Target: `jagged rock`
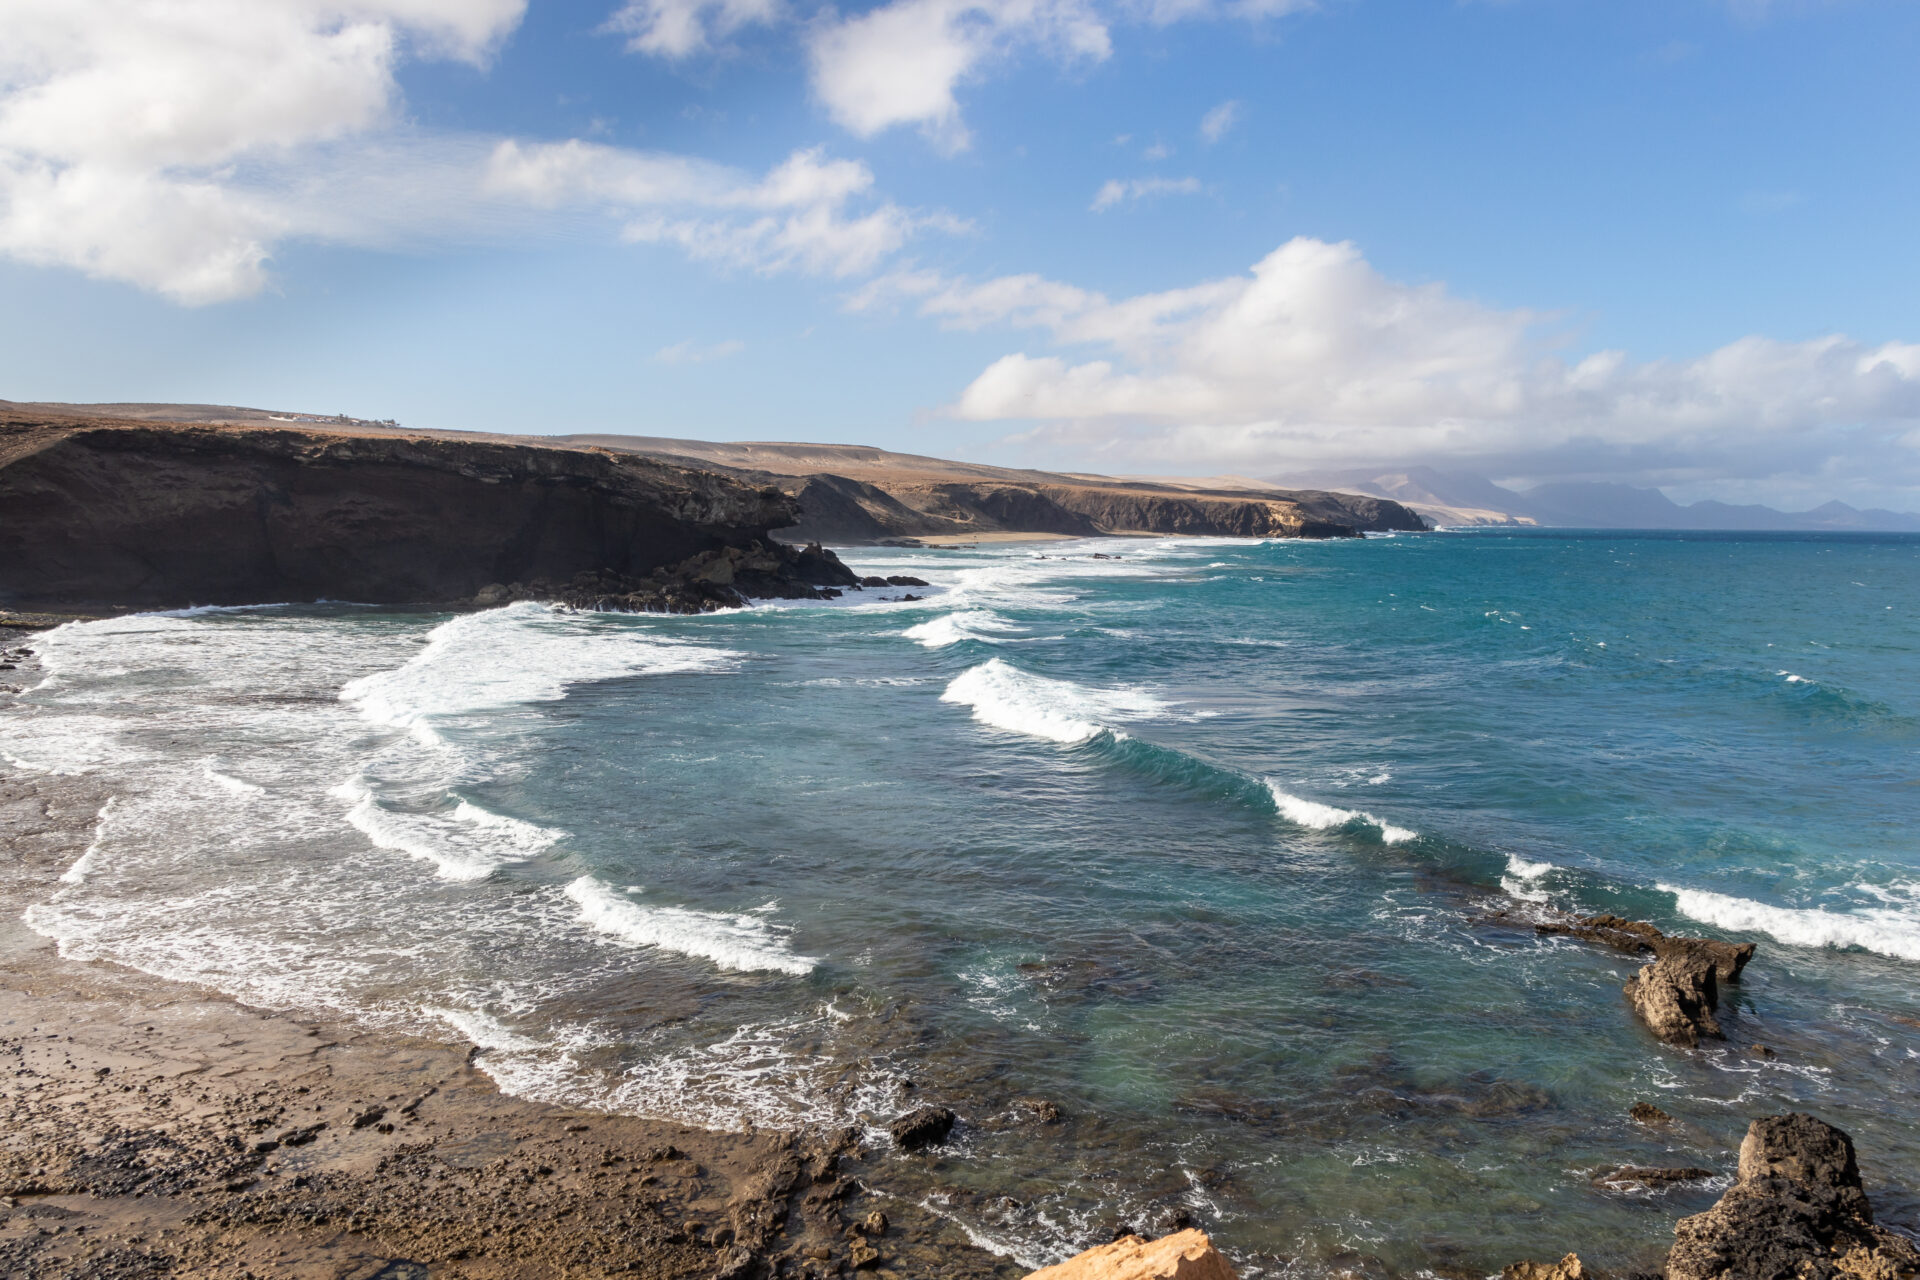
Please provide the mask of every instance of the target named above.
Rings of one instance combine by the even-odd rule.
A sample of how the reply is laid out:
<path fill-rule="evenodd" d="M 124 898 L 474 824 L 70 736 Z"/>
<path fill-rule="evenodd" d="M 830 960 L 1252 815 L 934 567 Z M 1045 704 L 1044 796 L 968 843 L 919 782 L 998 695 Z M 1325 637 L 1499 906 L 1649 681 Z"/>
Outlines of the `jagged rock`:
<path fill-rule="evenodd" d="M 923 1106 L 893 1121 L 889 1126 L 889 1131 L 896 1145 L 905 1150 L 913 1150 L 942 1142 L 946 1139 L 957 1119 L 954 1113 L 945 1107 Z"/>
<path fill-rule="evenodd" d="M 1502 1280 L 1601 1280 L 1600 1274 L 1585 1266 L 1576 1254 L 1570 1252 L 1557 1262 L 1547 1263 L 1526 1260 L 1506 1266 L 1501 1273 Z"/>
<path fill-rule="evenodd" d="M 1211 1244 L 1207 1236 L 1198 1229 L 1186 1229 L 1150 1242 L 1130 1234 L 1110 1243 L 1086 1251 L 1066 1261 L 1030 1274 L 1026 1280 L 1235 1280 L 1235 1274 L 1229 1263 Z"/>
<path fill-rule="evenodd" d="M 1637 1014 L 1660 1038 L 1679 1046 L 1694 1047 L 1702 1037 L 1724 1038 L 1714 1014 L 1718 1007 L 1719 983 L 1736 981 L 1755 952 L 1755 944 L 1665 935 L 1653 925 L 1608 914 L 1537 922 L 1535 928 L 1538 933 L 1569 936 L 1637 954 L 1651 953 L 1655 959 L 1626 984 L 1624 990 Z"/>
<path fill-rule="evenodd" d="M 1570 936 L 1634 953 L 1652 953 L 1658 958 L 1679 958 L 1691 968 L 1703 961 L 1712 963 L 1718 982 L 1737 981 L 1742 971 L 1755 952 L 1755 944 L 1683 937 L 1665 934 L 1653 925 L 1608 914 L 1586 917 L 1573 917 L 1536 923 L 1535 928 L 1538 933 Z"/>
<path fill-rule="evenodd" d="M 1718 1005 L 1717 969 L 1710 963 L 1694 964 L 1664 957 L 1641 969 L 1622 987 L 1636 1013 L 1659 1038 L 1678 1046 L 1693 1048 L 1703 1036 L 1724 1039 L 1724 1034 L 1713 1015 Z"/>
<path fill-rule="evenodd" d="M 1673 1117 L 1657 1106 L 1646 1102 L 1637 1102 L 1629 1109 L 1629 1116 L 1637 1122 L 1651 1126 L 1672 1124 Z"/>
<path fill-rule="evenodd" d="M 1754 1120 L 1740 1150 L 1737 1182 L 1713 1208 L 1678 1222 L 1665 1280 L 1907 1280 L 1920 1272 L 1920 1251 L 1908 1240 L 1876 1226 L 1861 1184 L 1854 1148 L 1848 1134 L 1809 1115 L 1794 1113 Z"/>

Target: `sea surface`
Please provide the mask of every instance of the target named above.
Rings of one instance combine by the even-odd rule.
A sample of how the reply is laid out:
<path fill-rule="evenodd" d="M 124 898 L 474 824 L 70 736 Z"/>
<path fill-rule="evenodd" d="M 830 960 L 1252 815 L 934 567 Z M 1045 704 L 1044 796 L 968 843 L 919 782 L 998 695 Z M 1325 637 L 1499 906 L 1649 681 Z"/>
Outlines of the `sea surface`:
<path fill-rule="evenodd" d="M 1190 1216 L 1251 1275 L 1483 1276 L 1518 1258 L 1575 1251 L 1602 1269 L 1655 1266 L 1678 1216 L 1710 1205 L 1727 1178 L 1656 1193 L 1594 1182 L 1619 1165 L 1700 1165 L 1726 1173 L 1752 1116 L 1808 1109 L 1852 1133 L 1881 1220 L 1920 1224 L 1920 537 L 1479 531 L 1330 541 L 1131 539 L 845 553 L 862 573 L 921 575 L 936 585 L 692 618 L 564 613 L 528 604 L 458 615 L 342 605 L 209 609 L 71 625 L 36 638 L 45 678 L 0 715 L 0 766 L 87 779 L 105 795 L 91 846 L 26 918 L 66 953 L 204 985 L 257 1004 L 478 1044 L 478 1063 L 514 1093 L 720 1126 L 857 1126 L 870 1133 L 923 1100 L 953 1106 L 963 1123 L 942 1153 L 875 1156 L 876 1184 L 925 1203 L 1020 1264 L 1054 1261 L 1127 1225 L 1154 1232 Z M 1729 1040 L 1689 1053 L 1654 1041 L 1620 994 L 1635 959 L 1532 929 L 1552 910 L 1615 911 L 1672 930 L 1756 940 L 1760 952 L 1722 1007 Z M 1628 1120 L 1640 1100 L 1677 1117 L 1658 1131 Z M 1043 1125 L 1027 1098 L 1053 1103 L 1065 1119 Z"/>

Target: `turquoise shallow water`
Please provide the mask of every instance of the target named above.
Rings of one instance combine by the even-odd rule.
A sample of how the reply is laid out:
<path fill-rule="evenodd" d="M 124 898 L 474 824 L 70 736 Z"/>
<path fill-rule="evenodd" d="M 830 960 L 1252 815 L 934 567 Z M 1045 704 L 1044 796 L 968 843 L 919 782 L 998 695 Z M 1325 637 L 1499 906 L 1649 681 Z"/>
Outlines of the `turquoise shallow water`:
<path fill-rule="evenodd" d="M 939 1158 L 878 1156 L 874 1173 L 1024 1264 L 1054 1259 L 1125 1223 L 1152 1230 L 1192 1216 L 1252 1274 L 1486 1274 L 1519 1257 L 1577 1250 L 1600 1267 L 1645 1266 L 1723 1183 L 1644 1194 L 1595 1188 L 1592 1174 L 1629 1163 L 1726 1169 L 1752 1115 L 1807 1108 L 1853 1132 L 1881 1219 L 1920 1227 L 1920 1143 L 1910 1103 L 1920 1079 L 1920 623 L 1920 538 L 1485 532 L 1324 542 L 1102 540 L 948 552 L 850 551 L 862 572 L 917 573 L 937 585 L 921 603 L 891 591 L 700 618 L 570 616 L 528 606 L 454 617 L 337 606 L 201 612 L 73 626 L 40 638 L 51 676 L 4 720 L 6 767 L 89 776 L 111 795 L 90 854 L 28 919 L 69 951 L 218 987 L 248 1000 L 474 1040 L 502 1085 L 543 1097 L 718 1123 L 875 1125 L 926 1098 L 963 1115 L 958 1141 Z M 1693 1054 L 1661 1046 L 1635 1025 L 1619 992 L 1631 960 L 1532 932 L 1530 911 L 1615 910 L 1672 929 L 1757 940 L 1761 951 L 1723 1010 L 1730 1041 Z M 1656 1101 L 1680 1122 L 1658 1133 L 1626 1119 L 1634 1101 Z M 1067 1120 L 1036 1125 L 1021 1098 L 1053 1101 Z"/>

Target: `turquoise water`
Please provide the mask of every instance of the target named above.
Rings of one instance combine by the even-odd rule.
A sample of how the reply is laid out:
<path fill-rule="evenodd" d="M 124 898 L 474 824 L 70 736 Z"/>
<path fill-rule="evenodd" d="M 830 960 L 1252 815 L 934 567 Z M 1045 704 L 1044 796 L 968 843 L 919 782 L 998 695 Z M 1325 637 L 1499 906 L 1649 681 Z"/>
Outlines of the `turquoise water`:
<path fill-rule="evenodd" d="M 1920 1227 L 1920 1143 L 1910 1104 L 1920 1077 L 1920 538 L 1482 532 L 1329 542 L 1106 539 L 955 551 L 849 551 L 861 572 L 918 574 L 937 584 L 920 603 L 890 591 L 698 618 L 565 615 L 527 605 L 455 617 L 337 606 L 198 612 L 80 625 L 40 637 L 50 676 L 1 721 L 7 767 L 70 775 L 111 796 L 90 853 L 28 921 L 74 954 L 204 983 L 253 1001 L 472 1040 L 504 1087 L 542 1097 L 721 1124 L 876 1126 L 924 1099 L 951 1104 L 964 1121 L 939 1156 L 872 1155 L 874 1181 L 933 1206 L 1018 1264 L 1037 1265 L 1129 1226 L 1160 1230 L 1189 1215 L 1253 1274 L 1484 1275 L 1517 1258 L 1577 1251 L 1599 1267 L 1652 1266 L 1679 1216 L 1713 1202 L 1724 1181 L 1653 1194 L 1596 1188 L 1593 1174 L 1631 1163 L 1727 1170 L 1751 1116 L 1808 1109 L 1854 1133 L 1881 1220 Z M 1633 960 L 1531 929 L 1552 908 L 1619 911 L 1672 930 L 1754 939 L 1760 953 L 1722 1008 L 1729 1041 L 1689 1054 L 1639 1029 L 1619 993 Z M 1678 1118 L 1661 1132 L 1627 1120 L 1642 1099 Z M 1038 1125 L 1024 1098 L 1051 1100 L 1067 1119 Z"/>

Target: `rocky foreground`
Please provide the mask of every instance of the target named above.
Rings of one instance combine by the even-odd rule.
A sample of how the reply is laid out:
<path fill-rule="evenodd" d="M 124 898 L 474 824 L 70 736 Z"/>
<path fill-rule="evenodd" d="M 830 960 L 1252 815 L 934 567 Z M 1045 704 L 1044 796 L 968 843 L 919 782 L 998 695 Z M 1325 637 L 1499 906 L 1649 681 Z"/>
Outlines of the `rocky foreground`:
<path fill-rule="evenodd" d="M 1665 1280 L 1909 1280 L 1920 1272 L 1920 1250 L 1911 1239 L 1876 1225 L 1860 1177 L 1851 1137 L 1810 1115 L 1791 1113 L 1754 1120 L 1740 1148 L 1736 1184 L 1708 1211 L 1679 1220 L 1662 1274 Z M 1502 1280 L 1605 1280 L 1570 1253 L 1556 1263 L 1522 1262 L 1505 1268 Z"/>

